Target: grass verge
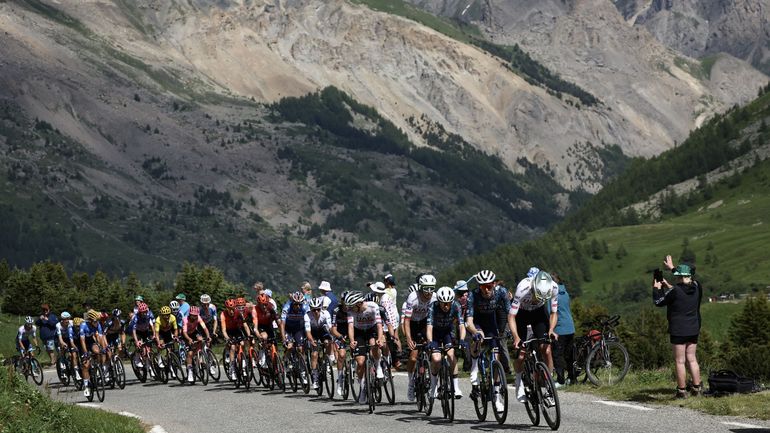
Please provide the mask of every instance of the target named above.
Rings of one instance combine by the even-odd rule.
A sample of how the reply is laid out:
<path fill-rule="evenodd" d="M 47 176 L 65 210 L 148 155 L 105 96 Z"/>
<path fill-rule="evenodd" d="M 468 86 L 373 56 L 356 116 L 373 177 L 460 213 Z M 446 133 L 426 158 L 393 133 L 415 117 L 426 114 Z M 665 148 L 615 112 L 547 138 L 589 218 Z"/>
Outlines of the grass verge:
<path fill-rule="evenodd" d="M 0 431 L 20 433 L 72 432 L 87 433 L 107 432 L 124 433 L 142 433 L 146 430 L 138 420 L 131 418 L 96 409 L 81 407 L 54 401 L 50 398 L 12 372 L 9 367 L 0 368 Z"/>
<path fill-rule="evenodd" d="M 673 372 L 669 369 L 646 371 L 630 371 L 623 382 L 615 386 L 598 388 L 590 384 L 580 384 L 560 389 L 572 392 L 583 392 L 605 397 L 612 400 L 631 401 L 654 404 L 677 406 L 691 409 L 714 415 L 736 416 L 766 420 L 770 419 L 770 390 L 752 394 L 738 394 L 721 397 L 689 397 L 681 400 L 674 398 L 675 385 Z M 706 376 L 704 372 L 704 386 L 708 387 Z"/>

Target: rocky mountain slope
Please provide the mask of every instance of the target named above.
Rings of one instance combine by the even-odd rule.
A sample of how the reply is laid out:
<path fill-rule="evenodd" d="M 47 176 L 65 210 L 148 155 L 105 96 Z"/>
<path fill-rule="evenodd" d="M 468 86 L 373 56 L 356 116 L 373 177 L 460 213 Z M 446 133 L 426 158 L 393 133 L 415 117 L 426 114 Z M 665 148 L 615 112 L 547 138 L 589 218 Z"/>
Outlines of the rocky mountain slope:
<path fill-rule="evenodd" d="M 770 1 L 764 0 L 708 1 L 634 0 L 622 0 L 614 2 L 629 24 L 644 27 L 661 42 L 688 56 L 700 58 L 725 52 L 750 63 L 766 74 L 770 73 Z"/>
<path fill-rule="evenodd" d="M 626 50 L 622 57 L 603 57 L 604 27 L 595 37 L 584 29 L 590 12 L 579 7 L 563 17 L 550 45 L 577 50 L 563 62 L 543 54 L 543 62 L 596 96 L 599 104 L 583 106 L 574 98 L 525 81 L 500 58 L 412 21 L 339 0 L 233 1 L 136 1 L 64 2 L 23 0 L 0 3 L 0 69 L 2 167 L 6 180 L 2 187 L 5 221 L 21 235 L 4 244 L 24 249 L 30 258 L 46 256 L 45 239 L 66 239 L 55 250 L 85 267 L 110 264 L 117 273 L 143 267 L 162 276 L 185 258 L 223 264 L 229 275 L 245 280 L 256 274 L 274 281 L 296 280 L 307 274 L 334 274 L 340 283 L 381 272 L 398 262 L 401 271 L 428 267 L 501 242 L 531 236 L 569 208 L 571 190 L 597 191 L 606 177 L 607 147 L 615 144 L 626 155 L 651 155 L 671 146 L 708 115 L 747 98 L 765 78 L 733 59 L 723 58 L 704 77 L 693 60 L 682 61 L 650 40 L 642 63 Z M 303 101 L 321 108 L 310 118 L 270 105 L 284 98 L 304 95 L 329 86 L 339 88 L 351 97 L 331 92 Z M 541 56 L 548 46 L 524 43 L 520 44 Z M 610 43 L 618 49 L 629 40 Z M 459 173 L 476 182 L 458 180 Z"/>

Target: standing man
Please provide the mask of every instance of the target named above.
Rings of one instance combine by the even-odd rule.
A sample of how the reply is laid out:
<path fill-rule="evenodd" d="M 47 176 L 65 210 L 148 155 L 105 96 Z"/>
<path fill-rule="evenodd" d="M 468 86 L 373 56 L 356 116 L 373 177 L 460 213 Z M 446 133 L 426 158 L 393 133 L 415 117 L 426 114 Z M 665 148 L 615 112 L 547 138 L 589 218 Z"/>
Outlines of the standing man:
<path fill-rule="evenodd" d="M 338 298 L 336 296 L 332 291 L 329 281 L 322 281 L 318 288 L 321 293 L 323 309 L 330 312 L 330 313 L 334 311 L 339 304 Z"/>
<path fill-rule="evenodd" d="M 556 272 L 552 272 L 551 277 L 558 287 L 557 302 L 557 323 L 554 329 L 555 333 L 559 336 L 557 341 L 553 342 L 554 348 L 554 359 L 557 375 L 557 382 L 555 386 L 558 387 L 565 384 L 565 368 L 570 384 L 575 383 L 573 363 L 574 361 L 573 352 L 571 349 L 574 339 L 575 329 L 570 307 L 570 297 L 565 286 Z"/>
<path fill-rule="evenodd" d="M 676 280 L 674 285 L 670 284 L 665 278 L 654 278 L 653 287 L 653 300 L 656 306 L 667 308 L 668 331 L 675 361 L 675 367 L 677 387 L 675 398 L 683 398 L 687 397 L 686 376 L 686 369 L 690 371 L 692 382 L 690 392 L 693 396 L 702 395 L 702 385 L 699 366 L 696 356 L 697 345 L 701 324 L 700 304 L 702 297 L 702 287 L 693 277 L 692 268 L 686 264 L 681 264 L 674 268 L 672 258 L 669 254 L 663 264 L 670 270 L 674 270 L 673 274 Z"/>
<path fill-rule="evenodd" d="M 186 302 L 186 297 L 184 293 L 179 293 L 175 298 L 179 303 L 179 314 L 180 318 L 187 318 L 189 314 L 190 308 L 190 304 Z"/>
<path fill-rule="evenodd" d="M 463 280 L 458 280 L 455 285 L 454 289 L 456 296 L 456 300 L 460 307 L 461 315 L 464 322 L 467 316 L 468 300 L 468 291 L 467 282 Z M 466 348 L 467 344 L 461 348 L 463 357 L 463 372 L 469 372 L 471 367 L 471 360 L 470 351 Z M 468 342 L 467 333 L 464 341 Z"/>
<path fill-rule="evenodd" d="M 509 328 L 508 330 L 507 321 L 508 311 L 498 310 L 496 311 L 497 328 L 500 332 L 500 360 L 506 375 L 510 375 L 510 355 L 508 347 L 508 342 L 511 335 Z M 512 294 L 504 285 L 504 281 L 498 278 L 495 282 L 495 291 L 503 292 L 506 296 L 509 302 L 512 300 Z"/>
<path fill-rule="evenodd" d="M 35 323 L 39 331 L 40 337 L 50 358 L 51 365 L 55 365 L 55 361 L 54 352 L 55 354 L 57 336 L 56 325 L 59 322 L 57 316 L 50 311 L 50 306 L 47 304 L 41 304 L 42 313 L 41 314 Z"/>

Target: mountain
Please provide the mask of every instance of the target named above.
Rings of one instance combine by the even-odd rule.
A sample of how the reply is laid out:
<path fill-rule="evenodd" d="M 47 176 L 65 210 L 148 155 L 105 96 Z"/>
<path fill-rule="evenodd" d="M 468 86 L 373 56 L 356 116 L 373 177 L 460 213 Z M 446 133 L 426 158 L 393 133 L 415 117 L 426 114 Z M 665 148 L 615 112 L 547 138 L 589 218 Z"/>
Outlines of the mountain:
<path fill-rule="evenodd" d="M 770 73 L 770 1 L 764 0 L 709 1 L 633 0 L 623 0 L 614 2 L 629 24 L 645 28 L 662 43 L 690 57 L 699 58 L 726 53 L 747 61 L 766 74 Z"/>
<path fill-rule="evenodd" d="M 0 164 L 5 180 L 0 187 L 4 256 L 21 265 L 47 257 L 90 271 L 98 267 L 120 275 L 138 269 L 141 275 L 163 280 L 185 260 L 213 263 L 242 283 L 257 278 L 288 288 L 305 278 L 329 278 L 337 285 L 348 285 L 393 270 L 398 276 L 445 265 L 472 252 L 484 251 L 502 242 L 531 238 L 558 220 L 588 192 L 598 191 L 634 155 L 652 155 L 671 146 L 696 124 L 748 97 L 765 79 L 731 58 L 713 64 L 708 79 L 692 64 L 660 48 L 659 67 L 641 69 L 633 86 L 605 88 L 593 82 L 609 77 L 534 59 L 513 43 L 486 40 L 474 27 L 441 20 L 441 28 L 346 1 L 105 1 L 93 3 L 21 0 L 0 3 L 0 24 L 5 40 L 0 46 Z M 735 71 L 730 80 L 722 79 L 728 67 Z"/>

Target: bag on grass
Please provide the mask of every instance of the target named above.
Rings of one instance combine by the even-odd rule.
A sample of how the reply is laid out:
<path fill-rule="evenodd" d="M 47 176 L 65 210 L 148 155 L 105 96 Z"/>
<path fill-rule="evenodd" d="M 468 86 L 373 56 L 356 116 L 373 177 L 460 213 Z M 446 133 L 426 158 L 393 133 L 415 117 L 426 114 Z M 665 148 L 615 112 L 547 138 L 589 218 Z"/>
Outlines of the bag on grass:
<path fill-rule="evenodd" d="M 733 371 L 729 370 L 720 370 L 715 372 L 711 372 L 708 379 L 709 385 L 709 393 L 714 394 L 739 393 L 748 393 L 756 391 L 756 384 L 753 379 L 739 375 Z"/>

